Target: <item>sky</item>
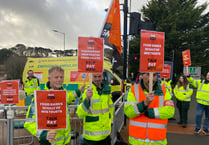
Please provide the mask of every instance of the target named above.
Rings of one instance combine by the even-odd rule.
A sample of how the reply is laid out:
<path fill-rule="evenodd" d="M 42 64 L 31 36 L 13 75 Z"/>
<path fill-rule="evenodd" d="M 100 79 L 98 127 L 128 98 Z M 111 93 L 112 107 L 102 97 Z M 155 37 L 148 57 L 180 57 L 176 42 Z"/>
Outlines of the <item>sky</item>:
<path fill-rule="evenodd" d="M 89 37 L 99 37 L 102 28 L 105 20 L 106 14 L 104 10 L 110 6 L 112 0 L 0 0 L 0 48 L 9 48 L 13 47 L 17 44 L 23 44 L 28 47 L 41 47 L 53 49 L 64 49 L 64 37 L 63 33 L 65 33 L 65 49 L 73 49 L 77 48 L 78 44 L 78 36 Z M 142 6 L 146 4 L 148 0 L 128 0 L 129 4 L 129 12 L 139 12 Z M 57 30 L 62 33 L 51 31 L 53 30 Z M 120 0 L 120 4 L 124 2 L 124 0 Z M 121 11 L 121 18 L 123 17 L 123 13 Z"/>

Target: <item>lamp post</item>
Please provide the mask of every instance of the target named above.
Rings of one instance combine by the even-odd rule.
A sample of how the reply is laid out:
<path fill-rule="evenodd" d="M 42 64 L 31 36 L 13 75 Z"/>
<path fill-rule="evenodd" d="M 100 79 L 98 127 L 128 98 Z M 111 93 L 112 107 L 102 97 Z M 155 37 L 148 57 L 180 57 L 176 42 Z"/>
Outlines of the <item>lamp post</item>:
<path fill-rule="evenodd" d="M 65 55 L 65 33 L 63 32 L 61 32 L 57 30 L 53 30 L 53 31 L 58 33 L 63 34 L 64 40 L 64 57 Z"/>

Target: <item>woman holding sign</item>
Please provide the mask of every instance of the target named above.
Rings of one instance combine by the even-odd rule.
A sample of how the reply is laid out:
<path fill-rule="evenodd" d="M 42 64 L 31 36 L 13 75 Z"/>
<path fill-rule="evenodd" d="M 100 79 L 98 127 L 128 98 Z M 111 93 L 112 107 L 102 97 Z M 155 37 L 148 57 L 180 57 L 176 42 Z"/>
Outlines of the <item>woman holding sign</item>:
<path fill-rule="evenodd" d="M 193 94 L 193 90 L 189 84 L 189 82 L 187 80 L 186 76 L 180 76 L 179 81 L 178 80 L 177 84 L 174 89 L 174 94 L 177 100 L 177 105 L 176 103 L 178 110 L 179 108 L 180 122 L 179 120 L 178 124 L 182 124 L 182 127 L 185 128 L 187 127 L 187 124 L 188 112 L 191 99 L 191 95 Z"/>

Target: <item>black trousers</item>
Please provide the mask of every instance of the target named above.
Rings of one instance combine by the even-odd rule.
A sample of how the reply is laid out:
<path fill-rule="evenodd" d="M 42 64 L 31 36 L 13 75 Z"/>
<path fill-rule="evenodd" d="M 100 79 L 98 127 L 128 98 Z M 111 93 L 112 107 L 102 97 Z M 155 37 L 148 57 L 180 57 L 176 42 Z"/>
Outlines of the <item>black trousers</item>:
<path fill-rule="evenodd" d="M 84 139 L 84 145 L 111 145 L 111 139 L 109 135 L 108 137 L 103 140 L 99 141 L 93 141 Z"/>
<path fill-rule="evenodd" d="M 187 124 L 188 112 L 190 104 L 190 102 L 185 101 L 181 101 L 177 100 L 177 107 L 179 111 L 180 121 L 182 123 L 186 125 Z"/>

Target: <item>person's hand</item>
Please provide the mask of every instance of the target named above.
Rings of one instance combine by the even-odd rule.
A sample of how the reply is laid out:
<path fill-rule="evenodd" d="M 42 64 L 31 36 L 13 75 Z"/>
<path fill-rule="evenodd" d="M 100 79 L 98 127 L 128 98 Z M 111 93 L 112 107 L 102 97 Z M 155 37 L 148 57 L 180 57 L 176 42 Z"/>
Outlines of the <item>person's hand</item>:
<path fill-rule="evenodd" d="M 186 74 L 187 77 L 191 75 L 190 74 L 188 71 Z"/>
<path fill-rule="evenodd" d="M 82 84 L 79 89 L 81 93 L 84 89 L 85 87 L 85 84 Z"/>
<path fill-rule="evenodd" d="M 92 88 L 88 88 L 86 92 L 87 100 L 87 101 L 91 101 L 90 100 L 93 95 L 93 89 Z"/>
<path fill-rule="evenodd" d="M 146 100 L 144 101 L 144 105 L 146 106 L 150 106 L 149 105 L 154 99 L 154 92 L 149 92 L 146 96 Z"/>
<path fill-rule="evenodd" d="M 50 141 L 53 141 L 55 138 L 57 131 L 53 130 L 49 131 L 47 134 L 47 138 L 46 139 Z"/>

